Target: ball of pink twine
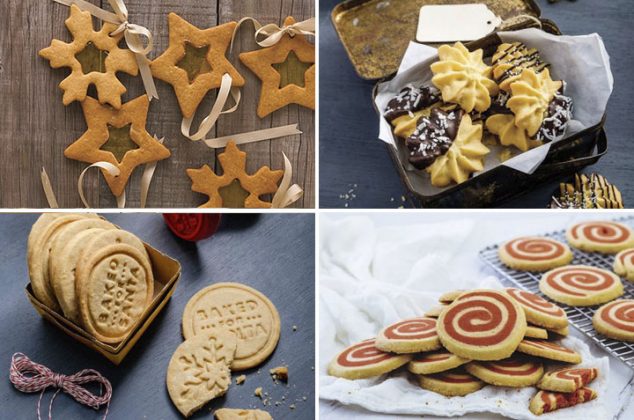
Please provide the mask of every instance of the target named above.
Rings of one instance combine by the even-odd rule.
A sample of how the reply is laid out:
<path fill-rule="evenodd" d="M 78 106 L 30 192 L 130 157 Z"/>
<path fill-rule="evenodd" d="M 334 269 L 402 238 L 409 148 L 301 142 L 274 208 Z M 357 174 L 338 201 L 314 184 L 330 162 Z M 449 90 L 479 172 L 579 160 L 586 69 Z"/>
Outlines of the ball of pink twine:
<path fill-rule="evenodd" d="M 72 375 L 66 375 L 55 373 L 46 366 L 33 362 L 25 355 L 21 353 L 14 353 L 10 369 L 10 381 L 19 391 L 29 393 L 40 392 L 37 408 L 37 419 L 41 420 L 40 413 L 41 401 L 44 393 L 48 387 L 58 388 L 50 401 L 48 419 L 52 420 L 52 405 L 55 398 L 60 391 L 64 391 L 80 403 L 98 410 L 101 405 L 106 404 L 106 410 L 102 419 L 106 419 L 112 394 L 112 387 L 109 381 L 98 372 L 91 369 L 84 369 Z M 80 386 L 94 381 L 100 385 L 100 395 L 95 395 L 82 386 Z"/>

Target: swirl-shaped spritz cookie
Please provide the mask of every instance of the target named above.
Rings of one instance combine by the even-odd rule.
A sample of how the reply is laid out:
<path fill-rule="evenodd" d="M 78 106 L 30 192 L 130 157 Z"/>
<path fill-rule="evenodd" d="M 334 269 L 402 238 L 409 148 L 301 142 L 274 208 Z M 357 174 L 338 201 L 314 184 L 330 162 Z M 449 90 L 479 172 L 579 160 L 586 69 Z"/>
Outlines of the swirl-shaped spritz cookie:
<path fill-rule="evenodd" d="M 580 355 L 575 351 L 550 341 L 534 339 L 524 339 L 517 348 L 517 351 L 522 353 L 553 360 L 576 364 L 581 363 L 582 359 Z"/>
<path fill-rule="evenodd" d="M 437 350 L 441 347 L 436 330 L 436 326 L 437 320 L 433 318 L 418 317 L 397 322 L 381 330 L 376 339 L 376 344 L 377 349 L 388 352 L 399 353 L 413 353 Z"/>
<path fill-rule="evenodd" d="M 600 307 L 595 313 L 593 317 L 593 325 L 596 331 L 608 337 L 619 340 L 630 342 L 634 342 L 634 299 L 621 299 L 606 304 Z"/>
<path fill-rule="evenodd" d="M 619 252 L 615 257 L 613 265 L 613 269 L 615 273 L 622 277 L 623 277 L 632 282 L 634 282 L 634 248 L 629 248 Z"/>
<path fill-rule="evenodd" d="M 524 309 L 527 321 L 528 322 L 547 329 L 556 330 L 566 327 L 568 324 L 567 316 L 563 309 L 533 293 L 515 288 L 508 288 L 504 290 Z"/>
<path fill-rule="evenodd" d="M 566 237 L 570 245 L 574 247 L 585 251 L 609 254 L 614 254 L 628 248 L 634 247 L 634 235 L 629 227 L 620 223 L 605 221 L 590 221 L 576 224 L 569 228 L 566 233 Z"/>
<path fill-rule="evenodd" d="M 350 379 L 362 379 L 381 375 L 397 369 L 407 363 L 412 359 L 412 355 L 397 355 L 381 351 L 375 347 L 375 339 L 368 339 L 345 349 L 334 358 L 329 365 L 328 370 L 328 374 L 332 376 Z"/>
<path fill-rule="evenodd" d="M 442 372 L 455 368 L 469 362 L 470 360 L 459 357 L 446 350 L 442 349 L 443 350 L 418 355 L 413 360 L 408 363 L 408 370 L 415 374 L 430 374 Z"/>
<path fill-rule="evenodd" d="M 540 379 L 544 373 L 543 364 L 538 360 L 520 355 L 513 355 L 510 358 L 498 361 L 489 361 L 485 362 L 479 361 L 474 361 L 465 365 L 465 369 L 472 375 L 489 384 L 498 386 L 519 387 L 523 387 L 535 385 Z"/>
<path fill-rule="evenodd" d="M 533 398 L 530 403 L 529 408 L 532 413 L 536 415 L 551 412 L 558 409 L 569 407 L 595 399 L 597 397 L 597 393 L 589 388 L 585 387 L 577 390 L 571 393 L 563 393 L 540 390 Z"/>
<path fill-rule="evenodd" d="M 588 384 L 596 378 L 599 372 L 597 368 L 565 368 L 548 372 L 543 376 L 537 385 L 538 388 L 545 390 L 557 392 L 573 392 L 582 387 Z"/>
<path fill-rule="evenodd" d="M 515 350 L 525 334 L 527 325 L 524 311 L 509 295 L 502 291 L 492 290 L 475 290 L 463 294 L 443 311 L 438 320 L 437 329 L 442 345 L 451 352 L 461 357 L 476 360 L 499 360 L 509 357 Z"/>
<path fill-rule="evenodd" d="M 542 293 L 558 302 L 574 306 L 592 306 L 609 302 L 623 294 L 623 286 L 619 277 L 609 271 L 594 267 L 582 265 L 570 265 L 551 270 L 545 273 L 540 280 L 539 287 Z"/>
<path fill-rule="evenodd" d="M 486 385 L 485 383 L 468 373 L 461 367 L 450 371 L 438 373 L 430 375 L 421 375 L 419 378 L 419 383 L 422 388 L 447 396 L 463 396 L 477 391 Z"/>
<path fill-rule="evenodd" d="M 498 251 L 500 260 L 509 267 L 516 270 L 529 271 L 543 271 L 569 264 L 573 258 L 573 254 L 568 246 L 560 242 L 550 238 L 544 237 L 521 237 L 512 240 L 501 246 Z"/>

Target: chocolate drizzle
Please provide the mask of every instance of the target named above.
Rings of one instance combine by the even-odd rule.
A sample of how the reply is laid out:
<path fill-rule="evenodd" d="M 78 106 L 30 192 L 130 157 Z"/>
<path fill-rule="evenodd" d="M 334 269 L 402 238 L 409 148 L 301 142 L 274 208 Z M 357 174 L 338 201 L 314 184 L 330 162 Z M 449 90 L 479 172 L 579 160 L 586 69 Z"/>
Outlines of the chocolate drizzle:
<path fill-rule="evenodd" d="M 594 173 L 589 176 L 582 174 L 575 174 L 574 183 L 561 183 L 558 197 L 553 196 L 550 207 L 553 208 L 624 208 L 620 191 L 610 183 L 601 175 Z"/>
<path fill-rule="evenodd" d="M 406 145 L 410 153 L 408 159 L 411 164 L 418 169 L 424 169 L 433 163 L 436 158 L 446 153 L 455 140 L 464 111 L 460 109 L 445 111 L 439 108 L 433 108 L 429 117 L 422 117 L 418 120 L 416 129 L 406 140 Z"/>
<path fill-rule="evenodd" d="M 435 87 L 429 86 L 425 86 L 417 88 L 411 84 L 407 84 L 400 92 L 400 93 L 389 101 L 384 113 L 384 116 L 389 122 L 403 115 L 410 114 L 433 104 L 440 100 L 440 93 Z"/>
<path fill-rule="evenodd" d="M 519 76 L 524 69 L 532 69 L 538 74 L 550 65 L 543 62 L 537 50 L 533 48 L 529 49 L 523 43 L 515 42 L 504 47 L 500 46 L 493 58 L 493 65 L 507 64 L 512 66 L 502 73 L 496 80 L 498 84 L 511 77 L 515 76 Z"/>

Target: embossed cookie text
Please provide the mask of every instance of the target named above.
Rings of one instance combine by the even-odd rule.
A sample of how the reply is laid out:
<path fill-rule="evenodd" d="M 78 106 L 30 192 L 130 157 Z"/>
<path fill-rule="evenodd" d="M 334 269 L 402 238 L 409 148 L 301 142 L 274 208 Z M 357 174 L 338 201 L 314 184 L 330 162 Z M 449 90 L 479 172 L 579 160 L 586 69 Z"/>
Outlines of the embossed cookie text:
<path fill-rule="evenodd" d="M 233 302 L 201 308 L 197 309 L 195 316 L 195 329 L 199 331 L 202 330 L 225 327 L 236 334 L 239 340 L 250 340 L 261 337 L 268 337 L 268 332 L 263 323 L 260 305 L 257 301 L 250 299 L 244 300 L 237 300 Z"/>

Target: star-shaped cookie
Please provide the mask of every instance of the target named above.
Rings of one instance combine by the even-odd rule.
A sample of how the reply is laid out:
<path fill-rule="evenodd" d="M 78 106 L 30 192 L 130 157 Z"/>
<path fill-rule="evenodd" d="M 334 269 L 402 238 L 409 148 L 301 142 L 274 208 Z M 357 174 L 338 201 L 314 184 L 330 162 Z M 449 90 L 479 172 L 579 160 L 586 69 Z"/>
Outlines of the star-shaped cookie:
<path fill-rule="evenodd" d="M 245 82 L 243 78 L 228 60 L 225 55 L 231 41 L 232 35 L 237 23 L 231 22 L 206 29 L 199 29 L 174 13 L 170 13 L 168 17 L 169 29 L 169 46 L 161 55 L 151 62 L 150 66 L 153 76 L 172 85 L 176 95 L 183 117 L 188 118 L 193 116 L 198 106 L 208 91 L 220 87 L 223 75 L 228 72 L 232 79 L 232 86 L 243 86 Z M 195 61 L 201 62 L 196 65 Z"/>
<path fill-rule="evenodd" d="M 306 37 L 301 35 L 291 36 L 286 33 L 276 45 L 249 52 L 241 53 L 239 57 L 243 64 L 247 67 L 261 79 L 262 85 L 257 112 L 258 117 L 262 118 L 279 109 L 293 103 L 312 109 L 315 109 L 315 50 L 314 45 L 307 41 Z M 282 75 L 276 70 L 275 65 L 283 63 L 294 55 L 302 63 L 313 63 L 304 73 L 304 87 L 292 83 L 282 86 Z M 284 27 L 295 23 L 294 17 L 287 17 L 284 22 Z"/>
<path fill-rule="evenodd" d="M 199 207 L 217 208 L 222 207 L 270 208 L 272 203 L 263 201 L 259 197 L 264 194 L 275 193 L 278 188 L 278 182 L 285 172 L 281 170 L 272 170 L 265 166 L 261 168 L 253 175 L 249 175 L 246 171 L 246 153 L 238 149 L 234 142 L 230 141 L 227 145 L 225 151 L 217 156 L 223 169 L 223 175 L 219 176 L 214 173 L 209 166 L 205 165 L 198 169 L 187 169 L 187 173 L 192 180 L 192 190 L 209 196 L 209 200 Z M 227 191 L 231 198 L 232 203 L 224 203 L 223 191 Z M 234 198 L 243 194 L 238 201 Z"/>
<path fill-rule="evenodd" d="M 118 27 L 110 23 L 104 23 L 102 29 L 96 33 L 93 29 L 91 14 L 73 4 L 70 8 L 70 15 L 65 22 L 66 26 L 73 37 L 73 41 L 69 44 L 53 38 L 50 46 L 39 51 L 39 55 L 48 60 L 52 68 L 67 67 L 71 69 L 71 74 L 62 81 L 59 86 L 64 91 L 63 98 L 63 104 L 67 105 L 76 100 L 81 102 L 86 98 L 88 89 L 91 84 L 95 85 L 99 100 L 103 104 L 108 103 L 117 109 L 121 107 L 121 95 L 126 92 L 126 87 L 116 78 L 116 72 L 121 71 L 133 75 L 138 74 L 138 66 L 133 53 L 126 49 L 120 49 L 117 45 L 125 34 L 121 33 L 114 36 L 108 35 Z M 101 59 L 104 53 L 106 59 Z"/>
<path fill-rule="evenodd" d="M 121 110 L 115 110 L 110 107 L 101 105 L 91 97 L 87 97 L 81 104 L 88 129 L 80 138 L 65 149 L 64 155 L 68 158 L 90 163 L 105 161 L 111 163 L 120 170 L 120 174 L 116 177 L 109 174 L 105 171 L 102 172 L 113 194 L 118 197 L 124 190 L 130 176 L 135 167 L 139 165 L 168 158 L 171 154 L 168 149 L 149 135 L 145 128 L 149 106 L 149 100 L 146 95 L 142 95 L 122 105 Z"/>

